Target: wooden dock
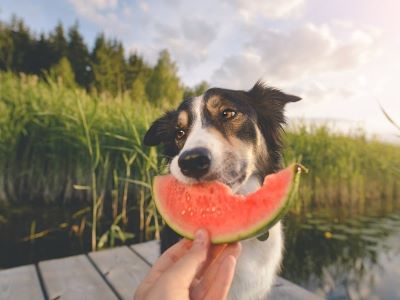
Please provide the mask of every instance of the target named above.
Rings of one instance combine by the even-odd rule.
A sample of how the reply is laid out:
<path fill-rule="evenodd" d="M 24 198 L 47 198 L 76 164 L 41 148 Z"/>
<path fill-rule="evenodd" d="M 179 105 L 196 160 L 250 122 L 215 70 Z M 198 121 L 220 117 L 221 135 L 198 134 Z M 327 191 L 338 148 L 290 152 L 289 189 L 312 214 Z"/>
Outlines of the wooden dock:
<path fill-rule="evenodd" d="M 159 255 L 159 247 L 157 240 L 127 247 L 125 246 L 92 253 L 40 262 L 36 265 L 30 265 L 8 269 L 0 271 L 0 300 L 18 300 L 22 299 L 39 300 L 47 299 L 52 300 L 67 300 L 94 299 L 98 300 L 107 299 L 127 299 L 132 300 L 134 292 L 137 287 Z M 268 299 L 273 300 L 293 300 L 297 299 L 310 300 L 321 298 L 282 278 L 278 278 Z"/>

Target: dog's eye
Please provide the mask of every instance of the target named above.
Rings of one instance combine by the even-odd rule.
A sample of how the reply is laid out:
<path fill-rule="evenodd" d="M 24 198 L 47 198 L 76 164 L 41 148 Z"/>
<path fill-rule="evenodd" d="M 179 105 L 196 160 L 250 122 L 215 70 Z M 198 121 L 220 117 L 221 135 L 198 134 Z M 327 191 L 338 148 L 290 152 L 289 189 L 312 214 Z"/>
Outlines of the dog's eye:
<path fill-rule="evenodd" d="M 176 131 L 175 136 L 177 140 L 178 140 L 182 139 L 185 135 L 186 134 L 184 130 L 180 129 Z"/>
<path fill-rule="evenodd" d="M 226 120 L 229 120 L 234 118 L 237 114 L 237 112 L 231 109 L 225 109 L 221 114 L 222 118 Z"/>

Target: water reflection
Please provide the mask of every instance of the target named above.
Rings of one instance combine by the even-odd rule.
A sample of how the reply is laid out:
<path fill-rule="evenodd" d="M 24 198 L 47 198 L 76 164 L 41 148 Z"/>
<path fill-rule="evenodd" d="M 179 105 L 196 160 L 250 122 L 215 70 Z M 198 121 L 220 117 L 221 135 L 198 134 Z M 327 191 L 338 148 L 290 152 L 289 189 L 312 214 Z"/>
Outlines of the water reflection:
<path fill-rule="evenodd" d="M 329 299 L 383 299 L 400 299 L 400 211 L 377 215 L 375 214 L 343 218 L 331 217 L 332 213 L 322 211 L 304 216 L 289 215 L 286 219 L 286 251 L 284 263 L 283 276 Z"/>

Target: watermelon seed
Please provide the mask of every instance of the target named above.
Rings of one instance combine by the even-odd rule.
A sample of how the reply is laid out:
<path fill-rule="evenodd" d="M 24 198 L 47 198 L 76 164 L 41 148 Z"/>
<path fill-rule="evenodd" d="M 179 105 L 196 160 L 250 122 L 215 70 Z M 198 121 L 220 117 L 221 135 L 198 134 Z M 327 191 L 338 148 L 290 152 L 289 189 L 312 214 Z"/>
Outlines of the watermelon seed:
<path fill-rule="evenodd" d="M 216 210 L 215 206 L 214 208 L 213 206 L 211 209 L 212 212 L 215 212 Z"/>
<path fill-rule="evenodd" d="M 194 215 L 193 211 L 191 211 L 189 215 L 192 216 Z"/>
<path fill-rule="evenodd" d="M 186 214 L 186 210 L 182 210 L 181 213 L 181 215 L 185 215 Z"/>

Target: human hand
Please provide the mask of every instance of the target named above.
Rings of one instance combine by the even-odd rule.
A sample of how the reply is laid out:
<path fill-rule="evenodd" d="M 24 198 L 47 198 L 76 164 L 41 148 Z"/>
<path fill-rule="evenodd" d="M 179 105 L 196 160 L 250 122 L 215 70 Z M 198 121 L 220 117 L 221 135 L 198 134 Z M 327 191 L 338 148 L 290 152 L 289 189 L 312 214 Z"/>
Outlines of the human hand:
<path fill-rule="evenodd" d="M 211 245 L 207 231 L 202 229 L 197 231 L 194 242 L 184 239 L 179 242 L 166 251 L 157 261 L 136 291 L 134 300 L 190 300 L 211 299 L 213 300 L 226 298 L 233 278 L 237 258 L 240 253 L 240 243 L 218 245 L 216 246 Z"/>

